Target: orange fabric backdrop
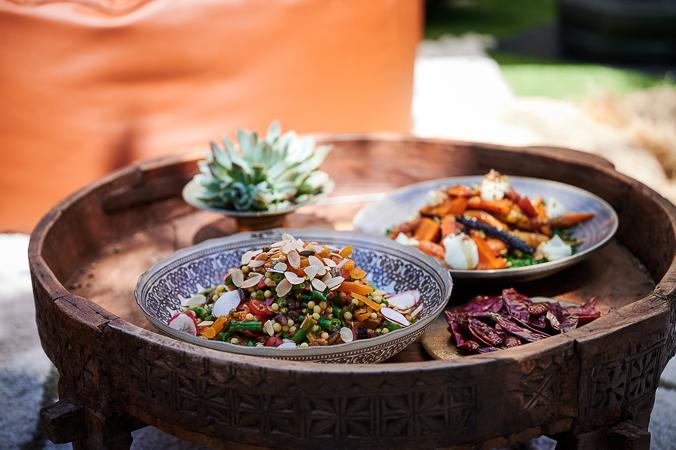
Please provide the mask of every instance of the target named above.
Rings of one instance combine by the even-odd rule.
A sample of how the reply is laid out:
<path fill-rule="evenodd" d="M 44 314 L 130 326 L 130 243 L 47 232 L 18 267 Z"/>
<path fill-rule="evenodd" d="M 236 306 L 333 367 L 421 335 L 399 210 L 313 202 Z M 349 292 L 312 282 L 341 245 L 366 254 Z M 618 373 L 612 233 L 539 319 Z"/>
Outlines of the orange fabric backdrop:
<path fill-rule="evenodd" d="M 0 153 L 0 231 L 29 231 L 43 213 L 61 198 L 86 183 L 136 159 L 184 151 L 239 128 L 265 129 L 272 119 L 280 118 L 283 128 L 306 132 L 409 131 L 414 52 L 421 33 L 422 0 L 218 0 L 178 1 L 162 0 L 18 1 L 0 0 Z"/>

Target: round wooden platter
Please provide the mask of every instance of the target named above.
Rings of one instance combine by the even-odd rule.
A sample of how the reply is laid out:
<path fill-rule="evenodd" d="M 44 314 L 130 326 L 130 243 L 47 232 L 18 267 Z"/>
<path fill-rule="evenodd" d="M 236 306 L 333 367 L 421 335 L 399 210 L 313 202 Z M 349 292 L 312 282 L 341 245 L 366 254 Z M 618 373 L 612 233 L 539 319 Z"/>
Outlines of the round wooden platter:
<path fill-rule="evenodd" d="M 510 286 L 492 285 L 455 286 L 450 306 L 461 304 L 476 294 L 491 294 L 512 286 L 527 295 L 554 297 L 579 305 L 593 295 L 599 298 L 604 317 L 568 334 L 507 350 L 450 361 L 434 361 L 418 342 L 384 364 L 347 366 L 289 362 L 229 354 L 174 340 L 156 332 L 138 309 L 131 294 L 137 279 L 152 263 L 188 245 L 236 231 L 234 221 L 190 208 L 180 198 L 181 189 L 196 170 L 195 157 L 169 158 L 139 163 L 98 181 L 63 201 L 44 217 L 32 235 L 29 253 L 40 337 L 46 353 L 58 368 L 60 401 L 43 411 L 43 427 L 53 442 L 74 441 L 77 448 L 119 448 L 130 444 L 130 430 L 149 423 L 184 439 L 214 448 L 245 446 L 296 448 L 359 448 L 506 447 L 546 433 L 579 448 L 599 448 L 610 442 L 623 442 L 636 448 L 645 447 L 648 421 L 659 375 L 675 348 L 676 214 L 674 206 L 641 184 L 614 171 L 607 161 L 587 154 L 556 148 L 518 148 L 393 136 L 342 136 L 322 138 L 336 147 L 324 166 L 337 182 L 335 192 L 321 204 L 305 207 L 288 217 L 287 226 L 349 229 L 357 209 L 391 189 L 422 180 L 487 172 L 491 167 L 508 174 L 547 178 L 579 186 L 605 198 L 617 211 L 621 225 L 615 239 L 587 261 L 546 279 Z"/>

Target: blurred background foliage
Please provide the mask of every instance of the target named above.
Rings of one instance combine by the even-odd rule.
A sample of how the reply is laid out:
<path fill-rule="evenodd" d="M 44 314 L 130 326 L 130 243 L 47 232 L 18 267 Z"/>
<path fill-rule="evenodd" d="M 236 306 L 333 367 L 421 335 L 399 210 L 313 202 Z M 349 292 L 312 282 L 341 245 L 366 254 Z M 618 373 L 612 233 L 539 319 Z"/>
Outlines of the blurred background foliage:
<path fill-rule="evenodd" d="M 498 44 L 487 52 L 499 64 L 505 78 L 517 96 L 538 96 L 570 100 L 580 100 L 596 95 L 607 93 L 624 94 L 640 89 L 645 89 L 663 85 L 676 86 L 673 73 L 662 69 L 656 70 L 652 67 L 633 66 L 629 67 L 578 61 L 559 55 L 554 47 L 545 51 L 548 55 L 542 56 L 542 47 L 555 42 L 539 42 L 538 36 L 551 36 L 556 33 L 557 11 L 557 0 L 428 0 L 426 6 L 426 18 L 425 35 L 426 39 L 437 39 L 445 35 L 462 35 L 470 33 L 492 36 Z M 545 31 L 532 39 L 532 53 L 523 42 L 529 40 L 528 33 L 539 29 Z M 514 52 L 506 44 L 522 36 L 520 52 Z"/>

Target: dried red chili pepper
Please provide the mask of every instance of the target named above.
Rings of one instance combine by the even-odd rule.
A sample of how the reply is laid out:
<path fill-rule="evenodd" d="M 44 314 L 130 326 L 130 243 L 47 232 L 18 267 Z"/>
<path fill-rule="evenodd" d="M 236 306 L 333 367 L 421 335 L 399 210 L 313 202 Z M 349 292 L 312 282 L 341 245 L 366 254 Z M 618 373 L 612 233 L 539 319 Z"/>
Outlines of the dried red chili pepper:
<path fill-rule="evenodd" d="M 503 338 L 492 328 L 490 326 L 479 320 L 474 318 L 470 318 L 468 327 L 471 334 L 479 341 L 484 343 L 489 346 L 500 346 L 503 342 Z"/>

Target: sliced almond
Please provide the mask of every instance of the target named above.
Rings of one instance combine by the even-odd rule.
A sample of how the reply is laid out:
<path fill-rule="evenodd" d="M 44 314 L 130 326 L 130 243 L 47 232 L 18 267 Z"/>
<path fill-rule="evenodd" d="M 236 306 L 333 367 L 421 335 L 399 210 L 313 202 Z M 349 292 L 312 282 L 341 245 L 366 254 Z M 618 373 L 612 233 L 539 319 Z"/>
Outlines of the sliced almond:
<path fill-rule="evenodd" d="M 278 241 L 270 245 L 271 248 L 277 248 L 281 247 L 287 243 L 288 242 L 281 240 L 283 241 Z"/>
<path fill-rule="evenodd" d="M 323 258 L 324 261 L 327 266 L 331 268 L 336 267 L 336 263 L 330 258 Z"/>
<path fill-rule="evenodd" d="M 214 322 L 212 321 L 201 321 L 197 326 L 198 328 L 202 328 L 207 327 L 213 325 Z"/>
<path fill-rule="evenodd" d="M 321 278 L 321 282 L 322 281 L 325 283 L 332 278 L 332 274 L 331 273 L 327 273 Z"/>
<path fill-rule="evenodd" d="M 231 273 L 231 277 L 234 285 L 237 287 L 241 287 L 242 284 L 244 280 L 244 276 L 243 272 L 239 269 L 233 269 Z"/>
<path fill-rule="evenodd" d="M 346 343 L 352 342 L 354 338 L 353 333 L 351 329 L 347 327 L 342 327 L 339 332 L 341 339 Z"/>
<path fill-rule="evenodd" d="M 284 233 L 282 236 L 282 240 L 288 243 L 288 242 L 292 242 L 296 239 L 293 236 L 287 233 Z"/>
<path fill-rule="evenodd" d="M 393 309 L 386 307 L 382 307 L 379 312 L 388 320 L 403 326 L 407 326 L 411 324 L 410 323 L 403 314 L 400 313 Z"/>
<path fill-rule="evenodd" d="M 334 277 L 330 279 L 326 282 L 326 286 L 330 289 L 332 290 L 339 287 L 343 282 L 344 278 L 340 276 L 336 277 Z"/>
<path fill-rule="evenodd" d="M 313 288 L 318 291 L 322 292 L 326 290 L 327 287 L 325 283 L 319 279 L 313 279 L 311 283 Z"/>
<path fill-rule="evenodd" d="M 301 261 L 299 253 L 294 249 L 295 250 L 291 250 L 288 254 L 288 261 L 291 266 L 292 267 L 296 269 L 300 268 L 300 261 Z"/>
<path fill-rule="evenodd" d="M 319 267 L 323 267 L 324 265 L 323 261 L 318 257 L 314 255 L 310 255 L 308 258 L 308 261 L 310 265 Z"/>
<path fill-rule="evenodd" d="M 287 254 L 294 250 L 295 250 L 295 243 L 293 242 L 288 242 L 283 246 L 281 248 L 282 253 Z"/>
<path fill-rule="evenodd" d="M 291 284 L 295 285 L 302 284 L 305 280 L 305 278 L 297 275 L 294 272 L 288 271 L 284 273 L 286 280 L 288 280 Z"/>
<path fill-rule="evenodd" d="M 262 266 L 265 265 L 265 261 L 263 260 L 253 260 L 249 262 L 248 266 L 251 268 L 257 268 Z"/>
<path fill-rule="evenodd" d="M 277 262 L 273 267 L 274 270 L 282 273 L 287 270 L 287 266 L 285 263 L 281 262 Z"/>
<path fill-rule="evenodd" d="M 182 307 L 191 308 L 191 307 L 200 306 L 206 303 L 207 300 L 205 296 L 201 294 L 195 294 L 188 298 L 184 298 L 180 296 L 179 297 Z"/>
<path fill-rule="evenodd" d="M 319 270 L 318 266 L 308 265 L 304 270 L 305 273 L 311 281 L 317 274 L 318 274 Z"/>
<path fill-rule="evenodd" d="M 283 297 L 287 295 L 291 290 L 292 288 L 292 284 L 286 279 L 283 280 L 277 284 L 276 289 L 276 293 L 278 297 Z"/>
<path fill-rule="evenodd" d="M 262 280 L 263 276 L 262 274 L 256 273 L 252 273 L 249 278 L 244 281 L 241 285 L 241 288 L 246 289 L 246 288 L 250 288 L 255 286 Z"/>
<path fill-rule="evenodd" d="M 323 252 L 323 247 L 315 243 L 313 243 L 306 246 L 307 249 L 312 250 L 317 254 L 319 254 Z"/>
<path fill-rule="evenodd" d="M 241 259 L 241 265 L 246 265 L 256 256 L 261 253 L 262 253 L 262 250 L 258 249 L 260 250 L 254 250 L 245 252 L 242 256 Z"/>
<path fill-rule="evenodd" d="M 265 322 L 263 326 L 264 331 L 270 336 L 273 336 L 275 333 L 273 326 L 274 325 L 272 320 L 269 320 Z"/>

